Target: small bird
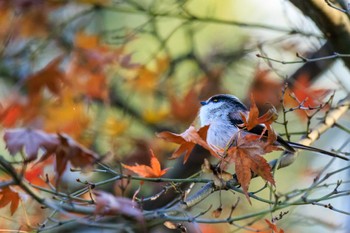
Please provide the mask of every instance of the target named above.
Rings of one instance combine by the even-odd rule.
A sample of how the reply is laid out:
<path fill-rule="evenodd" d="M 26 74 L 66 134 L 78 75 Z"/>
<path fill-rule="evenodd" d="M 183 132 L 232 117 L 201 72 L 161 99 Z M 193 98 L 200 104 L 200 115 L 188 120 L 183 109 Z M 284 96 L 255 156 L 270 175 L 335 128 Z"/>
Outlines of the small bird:
<path fill-rule="evenodd" d="M 211 97 L 205 101 L 201 101 L 201 106 L 199 115 L 201 124 L 201 126 L 210 125 L 207 134 L 207 142 L 208 144 L 218 148 L 225 148 L 235 134 L 240 130 L 244 133 L 249 134 L 261 135 L 266 127 L 262 124 L 257 125 L 249 131 L 240 126 L 243 122 L 241 115 L 241 113 L 248 115 L 249 111 L 247 107 L 235 96 L 226 94 L 219 94 Z M 311 151 L 347 160 L 349 159 L 335 153 L 289 141 L 284 140 L 281 136 L 277 135 L 276 144 L 283 147 L 286 151 L 294 153 L 299 149 Z M 263 136 L 267 136 L 266 130 Z"/>

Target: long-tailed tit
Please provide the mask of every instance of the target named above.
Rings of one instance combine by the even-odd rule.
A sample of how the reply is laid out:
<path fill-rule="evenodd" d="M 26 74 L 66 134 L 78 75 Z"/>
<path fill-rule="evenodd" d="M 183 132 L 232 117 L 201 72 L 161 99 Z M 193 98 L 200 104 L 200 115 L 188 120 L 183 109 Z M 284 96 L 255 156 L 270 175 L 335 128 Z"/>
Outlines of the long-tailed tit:
<path fill-rule="evenodd" d="M 261 135 L 264 131 L 265 126 L 260 124 L 248 131 L 240 126 L 243 122 L 240 113 L 248 114 L 249 111 L 245 105 L 235 96 L 226 94 L 220 94 L 210 97 L 207 101 L 202 101 L 199 115 L 200 117 L 201 126 L 210 125 L 207 134 L 207 140 L 208 144 L 220 148 L 225 148 L 235 134 L 240 130 L 245 133 Z M 341 158 L 342 159 L 347 160 L 349 159 L 331 152 L 316 148 L 302 145 L 297 143 L 286 141 L 278 135 L 277 136 L 276 144 L 280 145 L 287 151 L 294 153 L 296 149 L 300 149 L 307 150 Z"/>

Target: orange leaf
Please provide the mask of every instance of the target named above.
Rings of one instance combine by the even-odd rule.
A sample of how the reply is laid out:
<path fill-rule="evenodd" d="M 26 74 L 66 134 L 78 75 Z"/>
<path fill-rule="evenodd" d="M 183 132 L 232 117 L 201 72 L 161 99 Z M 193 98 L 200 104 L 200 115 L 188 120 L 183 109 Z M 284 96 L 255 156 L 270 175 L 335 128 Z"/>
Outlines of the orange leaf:
<path fill-rule="evenodd" d="M 24 175 L 25 179 L 27 179 L 30 183 L 38 186 L 42 186 L 46 184 L 45 183 L 44 180 L 39 177 L 42 175 L 45 166 L 41 164 L 39 165 L 35 165 L 30 168 L 31 169 L 26 170 L 25 174 Z"/>
<path fill-rule="evenodd" d="M 0 192 L 1 197 L 0 198 L 0 208 L 2 208 L 6 206 L 7 204 L 11 203 L 10 206 L 11 215 L 13 215 L 17 209 L 19 204 L 20 197 L 18 193 L 14 191 L 13 191 L 11 187 L 4 187 L 6 188 L 2 188 L 2 189 Z"/>
<path fill-rule="evenodd" d="M 277 111 L 273 105 L 271 105 L 271 108 L 263 115 L 259 117 L 259 111 L 257 107 L 252 93 L 251 96 L 251 104 L 248 119 L 243 112 L 240 113 L 243 121 L 244 123 L 240 126 L 246 127 L 248 131 L 249 130 L 253 129 L 255 127 L 259 124 L 261 124 L 265 126 L 265 128 L 262 132 L 260 136 L 260 137 L 265 136 L 266 129 L 268 132 L 268 138 L 267 143 L 265 146 L 266 149 L 269 145 L 273 145 L 273 144 L 277 139 L 277 135 L 271 125 L 278 118 L 278 114 Z M 251 137 L 256 137 L 252 135 L 249 136 L 246 136 L 246 138 Z"/>
<path fill-rule="evenodd" d="M 10 127 L 14 126 L 17 121 L 22 117 L 25 112 L 24 106 L 18 103 L 14 103 L 6 108 L 0 110 L 0 120 L 4 127 Z"/>
<path fill-rule="evenodd" d="M 278 229 L 278 227 L 273 223 L 266 219 L 265 220 L 265 221 L 268 225 L 269 227 L 272 231 L 272 233 L 284 233 L 284 230 L 282 229 Z"/>
<path fill-rule="evenodd" d="M 265 142 L 258 138 L 252 138 L 248 136 L 250 135 L 242 136 L 239 132 L 237 138 L 236 146 L 229 148 L 228 153 L 229 159 L 235 163 L 235 169 L 238 181 L 241 185 L 244 192 L 248 200 L 249 200 L 248 190 L 250 181 L 252 177 L 252 172 L 260 176 L 265 180 L 273 185 L 275 185 L 274 179 L 271 173 L 271 169 L 268 162 L 261 156 L 273 150 L 279 150 L 279 148 L 275 146 L 271 145 L 267 146 Z"/>
<path fill-rule="evenodd" d="M 246 118 L 245 114 L 241 113 L 241 116 L 245 126 L 248 129 L 246 130 L 250 130 L 253 128 L 258 124 L 259 124 L 258 119 L 259 115 L 259 111 L 255 103 L 255 101 L 253 95 L 251 95 L 251 102 L 249 114 Z"/>
<path fill-rule="evenodd" d="M 168 168 L 161 170 L 161 166 L 159 161 L 154 154 L 152 150 L 150 150 L 151 154 L 150 166 L 144 165 L 140 165 L 130 166 L 123 164 L 121 165 L 125 168 L 143 177 L 155 178 L 163 176 L 168 170 L 170 168 Z"/>
<path fill-rule="evenodd" d="M 269 107 L 269 110 L 263 115 L 258 118 L 259 125 L 260 124 L 265 124 L 267 126 L 271 125 L 276 119 L 277 121 L 278 115 L 276 108 L 275 108 L 272 104 L 270 109 Z"/>
<path fill-rule="evenodd" d="M 186 152 L 184 159 L 185 164 L 189 157 L 191 152 L 195 146 L 197 144 L 203 147 L 211 152 L 214 156 L 218 157 L 218 156 L 211 148 L 207 143 L 206 140 L 207 131 L 209 127 L 209 125 L 200 128 L 198 131 L 191 125 L 186 131 L 181 134 L 177 134 L 166 131 L 157 134 L 158 137 L 162 138 L 167 141 L 177 143 L 175 144 L 180 144 L 180 146 L 173 154 L 171 158 L 171 159 L 175 159 L 179 157 L 184 153 Z"/>

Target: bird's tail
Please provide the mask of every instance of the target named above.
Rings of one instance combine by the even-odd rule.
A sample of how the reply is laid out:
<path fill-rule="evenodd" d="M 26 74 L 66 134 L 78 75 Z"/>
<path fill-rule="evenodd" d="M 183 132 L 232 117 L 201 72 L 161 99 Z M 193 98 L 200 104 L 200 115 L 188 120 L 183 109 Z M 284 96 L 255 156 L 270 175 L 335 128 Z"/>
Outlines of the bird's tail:
<path fill-rule="evenodd" d="M 288 144 L 294 148 L 299 149 L 306 150 L 323 154 L 330 156 L 339 158 L 344 160 L 348 160 L 350 159 L 344 156 L 339 155 L 333 152 L 328 151 L 313 147 L 310 146 L 306 146 L 298 143 L 292 142 L 288 142 Z"/>

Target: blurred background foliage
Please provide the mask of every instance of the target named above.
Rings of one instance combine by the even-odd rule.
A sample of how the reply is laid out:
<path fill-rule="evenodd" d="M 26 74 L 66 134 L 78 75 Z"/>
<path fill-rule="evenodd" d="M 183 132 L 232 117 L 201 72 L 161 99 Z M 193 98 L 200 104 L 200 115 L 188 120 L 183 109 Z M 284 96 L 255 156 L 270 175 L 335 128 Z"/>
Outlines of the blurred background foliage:
<path fill-rule="evenodd" d="M 265 102 L 273 103 L 279 110 L 283 107 L 280 102 L 284 83 L 290 83 L 285 98 L 285 107 L 294 107 L 299 104 L 288 95 L 292 93 L 301 101 L 307 99 L 308 106 L 316 106 L 325 102 L 335 92 L 334 103 L 349 93 L 350 83 L 346 78 L 349 74 L 341 61 L 336 61 L 327 67 L 327 71 L 313 77 L 304 74 L 291 79 L 297 70 L 303 67 L 303 62 L 285 65 L 257 57 L 256 54 L 275 58 L 280 61 L 297 61 L 296 53 L 306 57 L 311 55 L 326 43 L 326 39 L 316 26 L 287 1 L 179 0 L 146 0 L 142 1 L 126 0 L 77 0 L 73 1 L 55 0 L 1 0 L 0 5 L 0 120 L 3 128 L 28 127 L 53 132 L 65 133 L 84 145 L 105 156 L 107 164 L 116 169 L 120 169 L 119 162 L 144 164 L 149 162 L 149 148 L 153 149 L 165 167 L 174 167 L 173 173 L 178 172 L 176 162 L 166 160 L 176 147 L 155 137 L 155 133 L 165 130 L 181 133 L 192 124 L 199 125 L 196 119 L 200 101 L 218 93 L 232 93 L 247 102 L 252 92 L 263 111 Z M 280 225 L 288 232 L 317 232 L 320 228 L 334 231 L 340 226 L 339 215 L 333 212 L 324 220 L 314 213 L 322 207 L 316 207 L 306 211 L 304 205 L 301 212 L 295 207 L 289 209 L 288 218 Z M 285 193 L 311 183 L 321 164 L 309 161 L 317 156 L 300 157 L 300 162 L 276 174 L 277 192 Z M 238 230 L 249 233 L 259 228 L 263 232 L 271 232 L 264 221 L 250 220 L 243 224 L 246 228 L 226 225 L 200 225 L 201 232 L 234 232 Z M 301 110 L 288 113 L 288 126 L 291 140 L 297 140 L 307 129 L 306 113 Z M 238 194 L 219 192 L 209 199 L 214 209 L 222 204 L 223 211 L 228 213 Z M 41 212 L 34 215 L 31 210 L 26 210 L 31 214 L 26 217 L 17 212 L 20 229 L 28 229 L 46 218 Z M 338 149 L 343 142 L 337 140 L 340 131 L 332 130 L 320 144 L 326 149 Z M 253 205 L 240 205 L 235 212 L 238 216 L 256 211 L 269 205 L 253 201 Z M 27 177 L 32 182 L 41 182 L 37 174 L 52 172 L 49 164 L 40 169 L 31 169 Z M 125 193 L 120 182 L 105 188 L 120 194 L 131 196 L 137 187 L 131 190 L 130 185 Z M 79 186 L 68 170 L 63 184 L 68 191 Z M 251 189 L 258 189 L 265 184 L 261 181 L 253 181 Z M 142 187 L 145 196 L 153 192 L 153 185 Z M 282 136 L 286 134 L 284 126 L 276 123 L 276 129 Z M 6 219 L 6 209 L 1 221 L 10 226 L 13 220 Z M 208 208 L 208 202 L 194 210 L 198 212 Z M 198 165 L 185 174 L 200 170 Z M 270 189 L 265 189 L 266 196 L 272 195 Z M 279 155 L 268 155 L 268 160 Z M 311 227 L 317 223 L 319 228 Z"/>

